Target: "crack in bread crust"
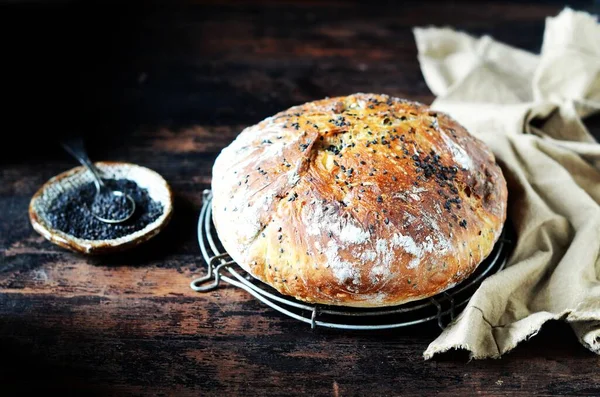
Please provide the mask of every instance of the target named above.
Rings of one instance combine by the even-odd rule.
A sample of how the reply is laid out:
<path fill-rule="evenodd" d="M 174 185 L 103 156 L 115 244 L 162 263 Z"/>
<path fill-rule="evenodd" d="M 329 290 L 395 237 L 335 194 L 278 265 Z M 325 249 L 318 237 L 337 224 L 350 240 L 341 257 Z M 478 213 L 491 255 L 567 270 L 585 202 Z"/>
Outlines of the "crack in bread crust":
<path fill-rule="evenodd" d="M 325 304 L 365 307 L 389 306 L 434 295 L 465 279 L 491 251 L 501 232 L 506 215 L 506 182 L 490 150 L 447 115 L 433 111 L 424 105 L 383 95 L 357 94 L 349 96 L 322 100 L 293 107 L 244 130 L 218 157 L 213 168 L 213 218 L 220 238 L 226 250 L 249 273 L 284 293 L 305 301 Z"/>

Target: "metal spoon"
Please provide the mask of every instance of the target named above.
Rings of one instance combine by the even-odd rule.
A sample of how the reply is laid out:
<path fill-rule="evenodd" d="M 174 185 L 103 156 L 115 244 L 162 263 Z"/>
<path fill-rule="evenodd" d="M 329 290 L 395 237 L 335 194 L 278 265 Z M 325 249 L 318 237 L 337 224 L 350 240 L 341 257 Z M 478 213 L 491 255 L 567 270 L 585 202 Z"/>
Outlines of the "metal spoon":
<path fill-rule="evenodd" d="M 93 216 L 99 220 L 106 223 L 122 223 L 131 217 L 135 211 L 135 202 L 132 197 L 121 191 L 109 189 L 101 178 L 97 169 L 87 155 L 82 138 L 75 138 L 61 142 L 63 148 L 89 170 L 93 177 L 96 190 L 96 194 L 94 198 L 94 202 L 90 204 L 90 210 Z M 116 204 L 116 200 L 120 200 L 123 196 L 128 204 L 128 211 L 122 216 L 118 218 L 108 218 L 94 211 L 94 203 L 99 203 L 99 200 L 113 200 Z"/>

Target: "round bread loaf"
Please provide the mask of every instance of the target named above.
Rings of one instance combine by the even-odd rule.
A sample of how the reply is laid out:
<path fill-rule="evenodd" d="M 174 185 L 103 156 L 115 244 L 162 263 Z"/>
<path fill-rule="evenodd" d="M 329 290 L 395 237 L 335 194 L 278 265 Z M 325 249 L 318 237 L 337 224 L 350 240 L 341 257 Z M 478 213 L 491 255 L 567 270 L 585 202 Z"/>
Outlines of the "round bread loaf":
<path fill-rule="evenodd" d="M 232 258 L 254 277 L 272 286 L 282 293 L 307 302 L 358 307 L 376 307 L 394 305 L 435 295 L 466 279 L 490 253 L 502 230 L 506 215 L 507 191 L 505 179 L 490 150 L 451 118 L 422 104 L 383 95 L 357 94 L 316 101 L 293 107 L 244 130 L 217 158 L 213 170 L 213 219 L 221 242 Z"/>

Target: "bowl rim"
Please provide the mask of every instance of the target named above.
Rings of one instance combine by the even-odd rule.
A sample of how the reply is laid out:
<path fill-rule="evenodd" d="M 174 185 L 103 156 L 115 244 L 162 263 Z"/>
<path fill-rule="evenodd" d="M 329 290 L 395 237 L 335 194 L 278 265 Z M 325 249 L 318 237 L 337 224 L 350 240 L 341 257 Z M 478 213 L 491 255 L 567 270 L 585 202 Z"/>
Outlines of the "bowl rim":
<path fill-rule="evenodd" d="M 153 222 L 141 229 L 131 234 L 114 239 L 95 240 L 81 239 L 54 228 L 47 224 L 37 210 L 35 204 L 47 189 L 64 179 L 85 171 L 85 166 L 77 166 L 56 175 L 49 179 L 35 192 L 30 201 L 28 211 L 30 221 L 34 230 L 53 243 L 69 250 L 90 255 L 103 254 L 121 251 L 131 248 L 149 240 L 165 228 L 172 218 L 173 208 L 173 192 L 166 180 L 157 172 L 149 168 L 137 164 L 117 161 L 98 161 L 93 163 L 101 169 L 106 168 L 124 167 L 137 168 L 153 175 L 163 186 L 167 193 L 167 199 L 164 203 L 163 213 Z"/>

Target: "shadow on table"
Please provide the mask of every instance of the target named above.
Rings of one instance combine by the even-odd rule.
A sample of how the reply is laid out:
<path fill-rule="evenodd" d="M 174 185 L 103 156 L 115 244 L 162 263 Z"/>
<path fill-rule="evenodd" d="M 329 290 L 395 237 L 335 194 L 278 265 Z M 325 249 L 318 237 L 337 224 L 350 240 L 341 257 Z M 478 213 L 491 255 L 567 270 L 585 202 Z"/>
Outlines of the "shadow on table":
<path fill-rule="evenodd" d="M 14 395 L 33 395 L 41 392 L 46 393 L 58 392 L 62 395 L 84 395 L 99 396 L 114 395 L 109 384 L 95 385 L 90 380 L 99 375 L 97 369 L 92 367 L 84 368 L 77 359 L 73 360 L 65 358 L 73 354 L 65 345 L 64 358 L 58 358 L 56 352 L 52 351 L 52 345 L 56 341 L 48 341 L 46 335 L 41 335 L 33 340 L 25 340 L 19 338 L 0 336 L 0 351 L 2 351 L 2 359 L 0 363 L 0 382 L 2 386 L 1 394 L 5 396 Z"/>

